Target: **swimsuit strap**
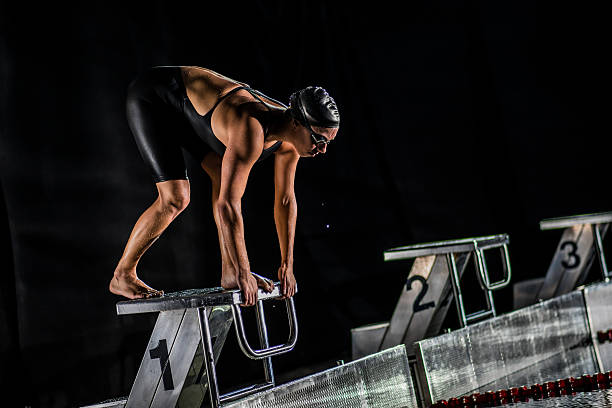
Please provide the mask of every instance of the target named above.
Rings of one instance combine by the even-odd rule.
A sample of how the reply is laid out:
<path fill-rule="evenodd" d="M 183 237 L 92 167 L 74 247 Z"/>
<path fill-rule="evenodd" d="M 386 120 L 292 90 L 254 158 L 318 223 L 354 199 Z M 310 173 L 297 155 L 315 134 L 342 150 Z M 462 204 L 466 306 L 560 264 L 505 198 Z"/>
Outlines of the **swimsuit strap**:
<path fill-rule="evenodd" d="M 232 94 L 240 90 L 245 89 L 251 89 L 249 88 L 244 86 L 240 86 L 238 87 L 233 89 L 218 98 L 216 102 L 207 114 L 207 115 L 210 114 L 212 118 L 212 113 L 221 101 Z"/>
<path fill-rule="evenodd" d="M 287 109 L 289 107 L 287 106 L 281 102 L 268 96 L 257 90 L 256 89 L 248 88 L 249 90 L 252 94 L 255 93 L 255 94 L 272 101 Z M 258 98 L 261 102 L 267 105 L 265 102 Z M 256 97 L 255 95 L 252 96 Z"/>
<path fill-rule="evenodd" d="M 260 96 L 264 98 L 268 99 L 280 105 L 286 109 L 289 109 L 286 105 L 279 101 L 268 96 L 257 90 L 251 88 L 245 87 L 246 90 L 255 98 L 270 110 L 270 108 L 268 104 L 260 98 Z M 277 150 L 282 142 L 279 141 L 267 150 L 275 149 L 273 151 Z M 268 135 L 268 130 L 267 125 L 264 129 L 264 137 Z"/>
<path fill-rule="evenodd" d="M 219 97 L 217 101 L 207 115 L 209 115 L 212 119 L 212 113 L 219 103 L 224 99 L 230 95 L 240 90 L 246 90 L 256 99 L 270 110 L 270 108 L 267 103 L 262 100 L 261 97 L 268 99 L 286 108 L 287 108 L 284 104 L 276 100 L 271 98 L 260 92 L 256 90 L 246 86 L 240 86 L 231 90 L 224 95 Z M 280 147 L 281 142 L 277 142 L 277 143 L 270 147 L 268 150 Z M 268 129 L 267 125 L 264 129 L 264 137 L 266 137 L 268 133 Z"/>
<path fill-rule="evenodd" d="M 261 99 L 253 89 L 249 88 L 245 88 L 252 96 L 265 106 L 268 110 L 269 111 L 270 109 L 268 105 Z M 268 126 L 265 126 L 263 130 L 264 130 L 264 138 L 267 136 L 268 132 Z"/>

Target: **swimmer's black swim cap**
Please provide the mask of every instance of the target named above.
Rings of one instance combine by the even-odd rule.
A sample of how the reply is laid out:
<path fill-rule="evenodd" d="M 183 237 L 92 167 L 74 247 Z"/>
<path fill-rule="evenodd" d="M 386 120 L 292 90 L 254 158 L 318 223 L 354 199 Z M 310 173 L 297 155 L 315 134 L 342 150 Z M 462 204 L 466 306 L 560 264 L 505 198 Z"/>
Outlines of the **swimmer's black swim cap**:
<path fill-rule="evenodd" d="M 307 123 L 311 126 L 330 128 L 339 128 L 340 118 L 338 109 L 334 100 L 323 87 L 319 87 L 310 86 L 294 93 L 290 97 L 290 111 L 293 117 L 304 124 Z"/>

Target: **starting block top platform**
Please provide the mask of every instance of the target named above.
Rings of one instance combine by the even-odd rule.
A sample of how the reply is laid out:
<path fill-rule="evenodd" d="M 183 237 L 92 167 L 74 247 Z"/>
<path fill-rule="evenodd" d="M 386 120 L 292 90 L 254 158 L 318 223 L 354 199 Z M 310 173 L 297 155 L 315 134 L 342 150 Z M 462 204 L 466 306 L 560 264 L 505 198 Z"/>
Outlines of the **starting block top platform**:
<path fill-rule="evenodd" d="M 117 314 L 122 315 L 187 309 L 205 307 L 228 305 L 238 305 L 243 303 L 243 298 L 241 290 L 226 290 L 221 287 L 214 288 L 196 289 L 191 289 L 165 294 L 160 297 L 145 299 L 138 299 L 121 301 L 116 304 Z M 268 293 L 259 288 L 258 293 L 258 300 L 267 300 L 281 297 L 280 282 L 275 282 L 273 291 Z"/>
<path fill-rule="evenodd" d="M 384 252 L 384 261 L 407 259 L 425 256 L 453 253 L 468 252 L 493 248 L 501 247 L 509 243 L 509 236 L 505 234 L 489 236 L 433 242 L 406 246 L 390 249 Z"/>
<path fill-rule="evenodd" d="M 540 222 L 540 230 L 546 230 L 557 229 L 571 227 L 576 225 L 591 224 L 604 224 L 612 222 L 612 212 L 604 212 L 602 213 L 596 213 L 571 216 L 555 218 L 545 219 Z"/>

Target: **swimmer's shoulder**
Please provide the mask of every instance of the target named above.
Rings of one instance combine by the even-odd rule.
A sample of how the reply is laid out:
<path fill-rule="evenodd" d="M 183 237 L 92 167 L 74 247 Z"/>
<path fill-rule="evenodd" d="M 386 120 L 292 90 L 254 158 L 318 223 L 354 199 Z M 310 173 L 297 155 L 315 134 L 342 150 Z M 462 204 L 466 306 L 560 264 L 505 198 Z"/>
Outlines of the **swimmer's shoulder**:
<path fill-rule="evenodd" d="M 248 84 L 235 80 L 219 73 L 211 69 L 202 67 L 194 66 L 180 66 L 184 81 L 189 82 L 201 80 L 218 84 L 223 83 L 228 87 L 231 87 L 235 85 L 250 87 Z"/>
<path fill-rule="evenodd" d="M 293 145 L 289 143 L 281 143 L 278 149 L 274 152 L 275 156 L 280 157 L 294 157 L 299 158 L 299 155 L 297 151 Z"/>

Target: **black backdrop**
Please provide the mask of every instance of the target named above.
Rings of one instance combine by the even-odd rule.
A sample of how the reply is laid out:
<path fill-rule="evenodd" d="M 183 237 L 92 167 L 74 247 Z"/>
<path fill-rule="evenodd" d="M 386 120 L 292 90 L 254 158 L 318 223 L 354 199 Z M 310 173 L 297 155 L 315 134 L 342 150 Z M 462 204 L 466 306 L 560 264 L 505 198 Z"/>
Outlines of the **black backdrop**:
<path fill-rule="evenodd" d="M 326 86 L 341 108 L 342 129 L 325 157 L 300 162 L 296 183 L 299 211 L 294 265 L 300 290 L 296 297 L 300 326 L 299 344 L 293 352 L 276 359 L 277 374 L 282 381 L 317 370 L 350 356 L 350 328 L 389 319 L 409 265 L 383 264 L 381 251 L 397 245 L 509 232 L 515 281 L 544 274 L 559 235 L 537 230 L 540 218 L 611 209 L 608 154 L 604 143 L 609 135 L 609 83 L 603 63 L 608 49 L 602 12 L 590 3 L 537 2 L 415 1 L 398 6 L 391 1 L 349 6 L 316 1 L 234 2 L 82 2 L 69 8 L 57 3 L 36 4 L 3 0 L 0 4 L 0 237 L 0 276 L 1 384 L 16 406 L 64 407 L 127 395 L 155 317 L 151 316 L 116 317 L 107 284 L 135 220 L 156 194 L 127 126 L 123 107 L 127 83 L 140 71 L 152 65 L 195 65 L 208 67 L 286 101 L 291 91 L 313 84 Z M 150 284 L 168 291 L 219 284 L 219 256 L 210 205 L 210 183 L 191 160 L 192 204 L 143 258 L 138 274 Z M 272 163 L 268 160 L 253 171 L 244 201 L 247 245 L 253 270 L 273 277 L 279 258 L 272 215 Z M 221 386 L 239 384 L 257 376 L 259 367 L 245 360 L 230 339 L 220 363 Z M 280 306 L 270 312 L 276 338 L 284 336 Z M 496 295 L 500 311 L 511 309 L 511 290 Z"/>

